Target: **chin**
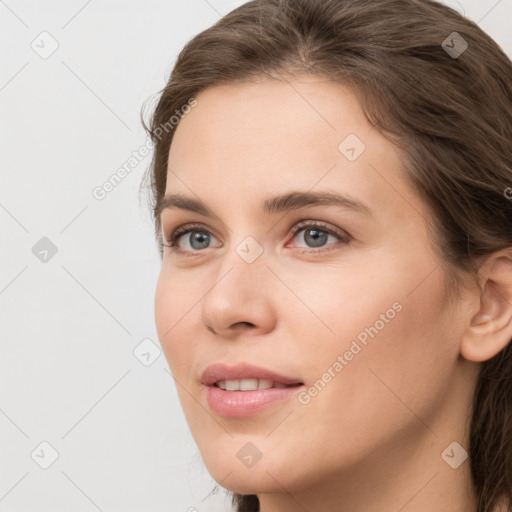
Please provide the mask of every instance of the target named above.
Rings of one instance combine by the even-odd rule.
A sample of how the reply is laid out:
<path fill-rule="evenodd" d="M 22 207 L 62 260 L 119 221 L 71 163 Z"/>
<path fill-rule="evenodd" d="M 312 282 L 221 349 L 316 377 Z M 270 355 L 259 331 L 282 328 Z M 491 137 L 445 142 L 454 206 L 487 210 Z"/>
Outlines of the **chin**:
<path fill-rule="evenodd" d="M 253 467 L 252 470 L 241 470 L 240 468 L 232 467 L 232 473 L 226 478 L 227 473 L 219 473 L 208 470 L 213 479 L 220 485 L 229 491 L 244 494 L 257 494 L 281 492 L 283 484 L 288 489 L 288 484 L 282 481 L 282 477 L 278 482 L 267 473 L 263 467 L 257 470 Z M 274 474 L 274 472 L 270 470 L 270 474 Z"/>

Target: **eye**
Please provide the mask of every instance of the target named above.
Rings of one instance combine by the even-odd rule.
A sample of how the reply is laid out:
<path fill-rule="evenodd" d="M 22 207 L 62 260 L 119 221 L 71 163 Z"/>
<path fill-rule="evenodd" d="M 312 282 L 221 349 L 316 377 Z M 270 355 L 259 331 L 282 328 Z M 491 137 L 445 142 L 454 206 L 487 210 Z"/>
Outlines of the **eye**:
<path fill-rule="evenodd" d="M 301 221 L 292 228 L 289 233 L 295 238 L 299 233 L 304 232 L 303 236 L 300 237 L 309 248 L 300 250 L 301 253 L 313 253 L 324 252 L 335 249 L 341 244 L 347 244 L 350 240 L 350 236 L 345 232 L 334 228 L 324 223 L 316 221 Z M 205 249 L 209 248 L 209 243 L 212 237 L 217 240 L 209 231 L 199 224 L 189 224 L 177 228 L 165 241 L 164 246 L 168 247 L 174 252 L 191 255 Z M 330 237 L 333 237 L 340 242 L 330 249 L 325 250 L 315 250 L 324 246 Z M 180 246 L 180 241 L 182 237 L 187 242 L 188 246 L 184 248 Z"/>
<path fill-rule="evenodd" d="M 324 247 L 330 236 L 338 239 L 339 243 L 330 249 L 320 251 L 316 250 L 301 250 L 302 253 L 326 252 L 335 249 L 341 244 L 348 243 L 350 239 L 349 235 L 324 223 L 313 221 L 302 221 L 295 225 L 290 232 L 295 238 L 299 233 L 303 232 L 303 235 L 299 237 L 309 248 L 313 248 Z"/>
<path fill-rule="evenodd" d="M 178 228 L 173 232 L 169 239 L 166 239 L 164 245 L 168 247 L 173 251 L 183 253 L 197 252 L 207 248 L 211 237 L 216 238 L 207 230 L 200 225 L 196 224 L 189 224 Z M 183 248 L 178 245 L 182 237 L 189 243 L 189 247 Z M 184 235 L 190 235 L 185 238 Z"/>

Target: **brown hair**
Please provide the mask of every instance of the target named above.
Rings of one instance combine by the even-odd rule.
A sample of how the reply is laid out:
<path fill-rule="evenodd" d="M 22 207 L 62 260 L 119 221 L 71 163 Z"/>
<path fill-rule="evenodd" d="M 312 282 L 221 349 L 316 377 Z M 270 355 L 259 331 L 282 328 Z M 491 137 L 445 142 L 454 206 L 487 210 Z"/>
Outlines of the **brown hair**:
<path fill-rule="evenodd" d="M 155 147 L 149 172 L 152 214 L 161 258 L 163 254 L 160 219 L 160 204 L 165 192 L 168 155 L 174 131 L 168 120 L 201 91 L 212 85 L 249 81 L 265 75 L 279 79 L 286 75 L 313 74 L 350 86 L 357 96 L 370 123 L 401 149 L 407 178 L 428 204 L 432 220 L 426 219 L 451 289 L 457 296 L 464 285 L 463 274 L 476 278 L 478 264 L 495 251 L 512 246 L 512 202 L 504 191 L 512 185 L 512 63 L 496 43 L 474 23 L 444 5 L 427 0 L 255 0 L 241 5 L 189 41 L 179 54 L 167 84 L 162 91 L 148 127 L 142 117 L 142 122 Z M 512 501 L 512 347 L 510 343 L 499 354 L 481 364 L 473 401 L 469 446 L 469 459 L 474 487 L 479 497 L 478 512 L 491 512 L 502 496 Z M 238 512 L 260 510 L 257 495 L 235 494 L 232 501 Z"/>

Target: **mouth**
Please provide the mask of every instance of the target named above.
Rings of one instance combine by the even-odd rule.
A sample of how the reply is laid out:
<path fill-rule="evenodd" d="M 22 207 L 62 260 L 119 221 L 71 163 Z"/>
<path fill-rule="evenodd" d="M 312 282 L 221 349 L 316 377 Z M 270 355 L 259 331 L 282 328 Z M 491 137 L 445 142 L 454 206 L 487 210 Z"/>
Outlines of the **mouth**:
<path fill-rule="evenodd" d="M 268 379 L 262 379 L 250 378 L 252 379 L 232 380 L 220 380 L 214 383 L 213 385 L 223 390 L 230 391 L 250 391 L 277 388 L 288 388 L 302 385 L 304 383 L 286 384 L 285 383 Z"/>
<path fill-rule="evenodd" d="M 272 404 L 278 404 L 291 399 L 305 385 L 301 379 L 278 374 L 271 370 L 244 363 L 232 367 L 217 363 L 206 368 L 201 377 L 201 383 L 206 387 L 206 400 L 210 409 L 219 416 L 232 417 L 251 416 L 261 412 Z"/>

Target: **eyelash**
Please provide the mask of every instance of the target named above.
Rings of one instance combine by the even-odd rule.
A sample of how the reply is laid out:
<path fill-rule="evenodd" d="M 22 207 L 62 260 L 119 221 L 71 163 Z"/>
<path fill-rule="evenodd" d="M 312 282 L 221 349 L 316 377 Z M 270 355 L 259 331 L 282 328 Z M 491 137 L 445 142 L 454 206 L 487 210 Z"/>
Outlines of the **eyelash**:
<path fill-rule="evenodd" d="M 170 248 L 174 252 L 193 257 L 204 251 L 190 251 L 177 248 L 179 238 L 186 234 L 196 231 L 205 234 L 212 234 L 200 224 L 188 224 L 177 228 L 168 238 L 166 237 L 163 245 Z M 287 236 L 291 235 L 295 236 L 306 228 L 311 228 L 318 229 L 323 232 L 337 237 L 340 239 L 339 243 L 349 243 L 350 237 L 347 233 L 343 234 L 332 228 L 328 225 L 317 221 L 299 221 L 289 232 Z M 300 249 L 299 254 L 310 253 L 324 253 L 332 250 L 336 250 L 338 244 L 332 244 L 336 246 L 330 249 L 317 250 L 312 249 Z"/>

